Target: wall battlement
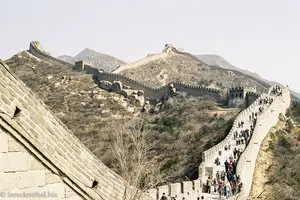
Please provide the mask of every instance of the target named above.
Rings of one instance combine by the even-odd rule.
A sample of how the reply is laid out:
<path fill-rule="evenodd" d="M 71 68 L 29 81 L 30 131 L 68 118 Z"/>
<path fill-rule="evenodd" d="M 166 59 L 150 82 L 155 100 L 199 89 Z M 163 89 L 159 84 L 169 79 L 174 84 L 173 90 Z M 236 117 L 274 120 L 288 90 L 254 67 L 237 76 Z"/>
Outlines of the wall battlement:
<path fill-rule="evenodd" d="M 231 92 L 236 92 L 240 91 L 251 92 L 256 93 L 257 92 L 256 88 L 252 87 L 233 87 L 228 89 L 230 93 Z"/>
<path fill-rule="evenodd" d="M 45 53 L 46 52 L 40 48 L 42 48 L 39 42 L 35 41 L 30 43 L 30 47 L 29 52 L 38 57 L 39 57 L 56 62 L 60 64 L 67 65 L 78 71 L 82 71 L 82 68 L 87 74 L 92 74 L 95 80 L 99 82 L 103 80 L 112 82 L 116 81 L 120 81 L 124 84 L 131 87 L 131 88 L 144 91 L 145 98 L 152 100 L 156 100 L 161 98 L 168 92 L 170 84 L 173 84 L 175 88 L 182 92 L 186 92 L 188 95 L 197 96 L 201 96 L 218 101 L 218 102 L 222 100 L 222 91 L 220 90 L 198 86 L 177 82 L 171 82 L 166 85 L 160 87 L 154 88 L 138 82 L 121 74 L 105 72 L 101 72 L 97 69 L 92 67 L 93 66 L 86 65 L 82 62 L 75 62 L 78 64 L 72 65 L 53 57 Z M 148 62 L 149 60 L 156 59 L 159 57 L 164 56 L 165 53 L 161 53 L 147 58 L 149 59 L 142 62 Z"/>
<path fill-rule="evenodd" d="M 252 103 L 259 95 L 256 91 L 256 88 L 250 87 L 234 87 L 228 89 L 228 105 L 231 107 L 246 107 Z"/>

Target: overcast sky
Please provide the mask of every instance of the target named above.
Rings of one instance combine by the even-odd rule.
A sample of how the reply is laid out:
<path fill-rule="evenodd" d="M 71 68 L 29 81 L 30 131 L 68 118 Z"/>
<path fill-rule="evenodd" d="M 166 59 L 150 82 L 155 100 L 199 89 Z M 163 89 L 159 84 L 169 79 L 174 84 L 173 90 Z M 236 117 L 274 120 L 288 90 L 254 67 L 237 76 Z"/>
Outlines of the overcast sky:
<path fill-rule="evenodd" d="M 85 48 L 91 48 L 99 52 L 108 54 L 129 62 L 139 59 L 150 53 L 156 53 L 161 51 L 165 43 L 173 43 L 175 47 L 183 48 L 185 51 L 196 54 L 218 54 L 234 65 L 257 73 L 263 77 L 283 83 L 300 93 L 300 61 L 299 57 L 300 49 L 300 0 L 253 0 L 249 1 L 233 0 L 142 0 L 81 0 L 51 0 L 47 1 L 35 0 L 9 0 L 1 2 L 0 21 L 1 26 L 0 33 L 0 59 L 8 58 L 22 50 L 28 49 L 30 40 L 39 40 L 46 51 L 50 51 L 52 55 L 56 56 L 64 54 L 75 55 Z"/>

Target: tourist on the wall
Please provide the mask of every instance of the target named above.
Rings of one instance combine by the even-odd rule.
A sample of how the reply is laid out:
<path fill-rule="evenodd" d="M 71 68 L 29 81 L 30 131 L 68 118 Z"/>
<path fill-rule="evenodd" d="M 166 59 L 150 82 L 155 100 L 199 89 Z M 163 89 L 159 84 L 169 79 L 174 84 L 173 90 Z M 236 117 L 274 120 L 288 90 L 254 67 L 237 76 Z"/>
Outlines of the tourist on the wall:
<path fill-rule="evenodd" d="M 220 198 L 223 196 L 225 191 L 224 190 L 224 182 L 225 181 L 221 180 L 220 179 L 219 186 L 218 190 Z"/>
<path fill-rule="evenodd" d="M 227 173 L 229 166 L 229 162 L 228 164 L 227 158 L 225 162 L 224 161 L 225 169 L 226 173 Z"/>
<path fill-rule="evenodd" d="M 165 193 L 163 193 L 161 198 L 159 199 L 162 200 L 167 200 L 167 196 L 166 198 Z"/>
<path fill-rule="evenodd" d="M 211 193 L 212 180 L 210 176 L 209 176 L 207 180 L 207 193 Z"/>

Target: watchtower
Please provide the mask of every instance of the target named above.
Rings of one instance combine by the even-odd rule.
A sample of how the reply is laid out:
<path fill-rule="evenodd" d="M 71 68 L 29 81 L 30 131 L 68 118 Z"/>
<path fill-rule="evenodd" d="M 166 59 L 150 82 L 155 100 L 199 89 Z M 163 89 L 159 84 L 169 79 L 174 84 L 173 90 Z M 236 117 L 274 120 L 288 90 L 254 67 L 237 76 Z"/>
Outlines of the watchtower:
<path fill-rule="evenodd" d="M 256 89 L 257 88 L 249 87 L 233 87 L 228 90 L 228 106 L 231 107 L 246 107 L 249 102 L 247 99 L 249 93 L 253 94 L 257 94 Z"/>
<path fill-rule="evenodd" d="M 79 71 L 83 71 L 84 69 L 84 61 L 82 60 L 78 61 L 75 62 L 74 70 Z"/>
<path fill-rule="evenodd" d="M 173 44 L 168 43 L 164 45 L 166 46 L 164 47 L 163 52 L 164 52 L 168 53 L 172 51 L 174 47 L 173 48 Z"/>

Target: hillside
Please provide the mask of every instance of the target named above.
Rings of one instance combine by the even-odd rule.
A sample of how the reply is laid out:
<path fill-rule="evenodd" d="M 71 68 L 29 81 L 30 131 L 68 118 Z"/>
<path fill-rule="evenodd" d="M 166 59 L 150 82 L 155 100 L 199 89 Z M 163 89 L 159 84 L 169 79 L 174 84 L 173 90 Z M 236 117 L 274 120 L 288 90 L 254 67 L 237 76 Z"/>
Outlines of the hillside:
<path fill-rule="evenodd" d="M 226 89 L 230 87 L 240 86 L 249 87 L 257 87 L 258 91 L 262 90 L 266 87 L 262 83 L 252 78 L 242 74 L 218 67 L 210 66 L 198 60 L 191 56 L 184 54 L 174 52 L 170 52 L 170 53 L 160 58 L 154 59 L 137 66 L 135 68 L 125 69 L 119 72 L 119 73 L 152 87 L 158 87 L 166 84 L 173 81 L 178 81 L 194 85 L 199 85 L 212 88 L 222 89 Z"/>
<path fill-rule="evenodd" d="M 175 98 L 171 98 L 163 107 L 161 111 L 152 115 L 143 116 L 146 122 L 146 126 L 151 130 L 151 132 L 148 138 L 148 143 L 153 145 L 154 150 L 152 155 L 155 156 L 158 162 L 157 168 L 158 167 L 163 175 L 168 177 L 167 181 L 172 182 L 191 180 L 198 178 L 198 169 L 202 159 L 202 152 L 210 148 L 224 139 L 228 133 L 234 120 L 238 113 L 239 109 L 229 109 L 218 107 L 216 102 L 204 100 L 192 97 L 177 97 Z"/>
<path fill-rule="evenodd" d="M 300 162 L 300 149 L 299 145 L 300 137 L 300 127 L 294 126 L 290 120 L 281 120 L 269 133 L 262 144 L 257 161 L 256 166 L 251 194 L 252 199 L 264 199 L 268 200 L 279 199 L 283 199 L 298 200 L 300 196 L 300 172 L 299 168 Z M 289 116 L 297 123 L 300 124 L 300 104 L 294 102 L 287 114 Z"/>
<path fill-rule="evenodd" d="M 148 138 L 148 144 L 154 146 L 151 156 L 154 156 L 156 161 L 155 166 L 159 169 L 161 174 L 168 177 L 167 181 L 178 181 L 197 178 L 198 174 L 198 168 L 201 161 L 201 153 L 215 144 L 225 137 L 232 124 L 233 120 L 237 114 L 238 109 L 228 109 L 218 107 L 216 103 L 212 101 L 205 101 L 200 98 L 185 98 L 179 97 L 170 99 L 167 103 L 163 105 L 162 110 L 156 112 L 151 115 L 147 114 L 137 115 L 141 107 L 135 107 L 131 100 L 114 93 L 110 93 L 106 91 L 99 89 L 93 81 L 91 76 L 84 73 L 72 71 L 69 66 L 62 65 L 43 60 L 34 56 L 27 52 L 22 52 L 5 61 L 15 73 L 35 92 L 41 97 L 43 101 L 47 104 L 57 117 L 61 119 L 66 125 L 87 147 L 109 167 L 117 171 L 115 167 L 115 161 L 111 147 L 111 136 L 114 128 L 133 120 L 143 119 L 151 133 Z"/>
<path fill-rule="evenodd" d="M 67 126 L 90 150 L 96 154 L 100 154 L 106 151 L 108 142 L 106 142 L 109 131 L 105 132 L 102 128 L 110 124 L 113 119 L 117 121 L 132 117 L 139 109 L 129 100 L 120 95 L 113 93 L 109 93 L 99 88 L 93 81 L 91 76 L 84 73 L 79 73 L 71 70 L 69 66 L 60 65 L 47 62 L 33 56 L 27 52 L 22 52 L 5 61 L 9 66 L 19 77 L 24 83 L 34 91 Z M 105 145 L 98 146 L 100 142 L 104 142 Z"/>
<path fill-rule="evenodd" d="M 99 53 L 91 49 L 87 48 L 83 50 L 80 53 L 73 57 L 68 55 L 64 55 L 57 57 L 59 59 L 69 63 L 74 64 L 76 61 L 83 60 L 87 63 L 99 69 L 101 69 L 107 72 L 110 72 L 119 66 L 125 64 L 125 62 L 121 60 L 106 54 Z"/>

